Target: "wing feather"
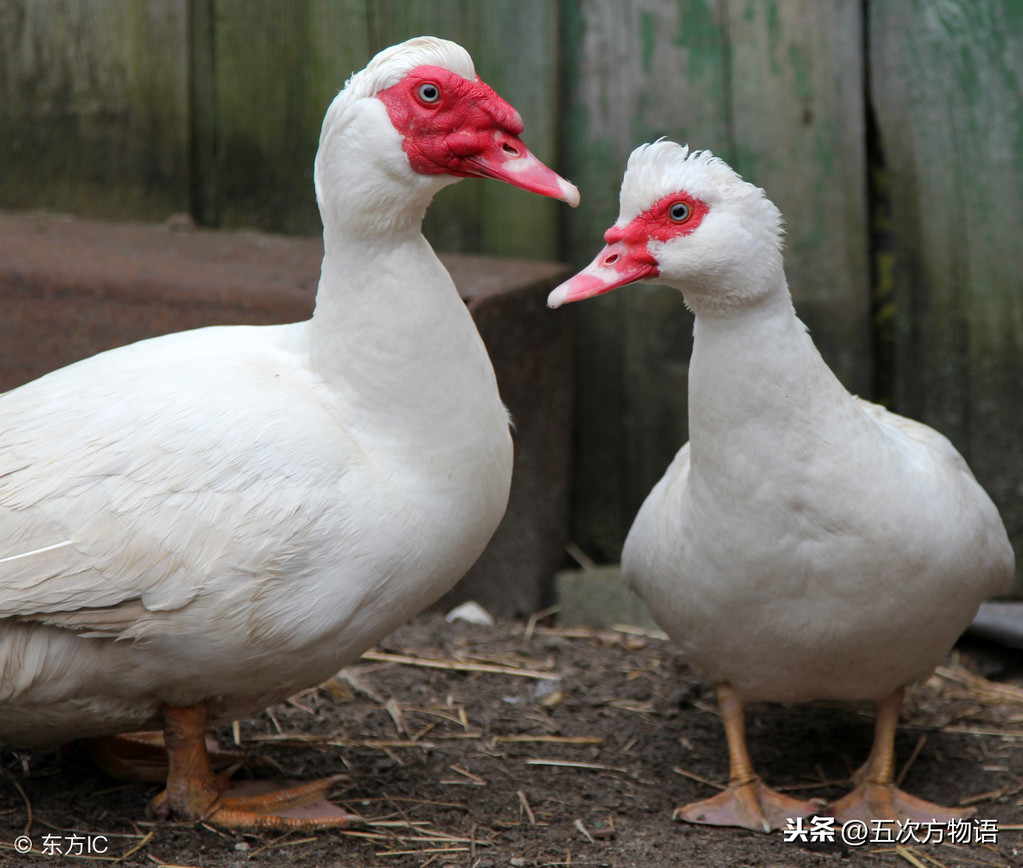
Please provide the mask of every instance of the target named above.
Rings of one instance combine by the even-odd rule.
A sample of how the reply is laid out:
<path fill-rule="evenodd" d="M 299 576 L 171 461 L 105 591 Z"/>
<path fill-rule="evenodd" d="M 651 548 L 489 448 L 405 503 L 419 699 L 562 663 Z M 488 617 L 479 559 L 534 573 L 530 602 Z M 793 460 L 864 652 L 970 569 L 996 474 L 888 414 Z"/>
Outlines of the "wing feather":
<path fill-rule="evenodd" d="M 284 352 L 238 328 L 204 329 L 147 342 L 144 354 L 129 346 L 96 356 L 0 396 L 0 615 L 104 635 L 127 635 L 145 614 L 185 608 L 205 591 L 280 570 L 274 565 L 316 524 L 315 517 L 337 506 L 345 449 L 328 406 L 317 411 L 318 400 L 300 402 L 308 418 L 294 420 L 295 389 L 314 390 Z M 188 361 L 203 358 L 201 371 Z M 325 442 L 336 447 L 325 455 Z"/>

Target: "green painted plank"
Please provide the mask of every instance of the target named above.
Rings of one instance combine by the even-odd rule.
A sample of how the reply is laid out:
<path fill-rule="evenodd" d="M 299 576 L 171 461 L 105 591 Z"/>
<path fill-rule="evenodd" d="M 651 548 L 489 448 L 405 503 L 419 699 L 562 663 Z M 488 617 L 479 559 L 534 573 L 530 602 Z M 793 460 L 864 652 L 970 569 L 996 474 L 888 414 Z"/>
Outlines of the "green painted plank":
<path fill-rule="evenodd" d="M 220 222 L 218 189 L 216 182 L 217 154 L 216 125 L 216 57 L 214 35 L 214 0 L 188 0 L 190 81 L 189 88 L 191 131 L 190 140 L 191 170 L 191 215 L 200 226 L 217 226 Z"/>
<path fill-rule="evenodd" d="M 477 37 L 472 48 L 478 74 L 519 111 L 526 126 L 522 138 L 534 154 L 558 172 L 564 168 L 558 164 L 559 76 L 559 26 L 557 5 L 547 0 L 491 0 L 480 5 L 482 13 Z M 483 252 L 528 259 L 553 260 L 560 255 L 559 224 L 571 209 L 567 205 L 494 182 L 482 183 Z"/>
<path fill-rule="evenodd" d="M 712 0 L 662 0 L 640 4 L 597 0 L 564 6 L 565 98 L 562 132 L 566 170 L 582 191 L 583 207 L 567 217 L 567 257 L 578 266 L 590 260 L 602 246 L 602 235 L 618 214 L 618 192 L 628 155 L 638 145 L 663 135 L 729 156 L 726 39 L 718 4 Z M 631 287 L 572 309 L 577 320 L 575 468 L 573 486 L 573 536 L 586 552 L 599 560 L 615 560 L 638 506 L 687 436 L 685 397 L 692 324 L 679 293 L 665 288 Z"/>
<path fill-rule="evenodd" d="M 1023 248 L 1017 238 L 1023 199 L 1023 8 L 1010 0 L 951 0 L 939 5 L 919 1 L 872 3 L 870 25 L 872 94 L 891 185 L 894 279 L 897 323 L 895 408 L 930 424 L 951 438 L 999 506 L 1017 552 L 1023 551 L 1023 453 L 1018 442 L 1023 413 L 1018 397 L 1023 375 Z"/>
<path fill-rule="evenodd" d="M 855 393 L 869 397 L 872 383 L 865 118 L 862 7 L 860 0 L 768 0 L 729 4 L 728 28 L 732 91 L 730 99 L 737 171 L 766 190 L 768 196 L 780 209 L 786 222 L 786 271 L 799 315 L 808 325 L 821 352 L 843 383 Z"/>
<path fill-rule="evenodd" d="M 0 208 L 45 208 L 101 217 L 137 217 L 158 220 L 189 209 L 189 149 L 187 5 L 183 0 L 97 0 L 85 4 L 71 0 L 8 0 L 0 5 L 0 187 Z"/>
<path fill-rule="evenodd" d="M 416 35 L 433 34 L 460 42 L 475 56 L 479 74 L 521 111 L 528 125 L 524 138 L 542 159 L 553 161 L 556 151 L 555 121 L 556 115 L 556 8 L 542 0 L 478 3 L 471 0 L 442 0 L 438 2 L 315 2 L 298 4 L 284 0 L 214 0 L 216 169 L 210 182 L 217 187 L 217 223 L 290 232 L 316 233 L 320 226 L 312 198 L 311 170 L 324 109 L 350 73 L 362 67 L 376 51 Z M 550 259 L 557 253 L 557 204 L 493 182 L 475 182 L 443 191 L 428 216 L 426 232 L 437 248 Z"/>
<path fill-rule="evenodd" d="M 368 58 L 365 4 L 351 0 L 296 3 L 285 0 L 213 0 L 214 98 L 216 151 L 214 177 L 207 182 L 215 186 L 216 220 L 221 226 L 246 226 L 293 233 L 318 234 L 321 228 L 313 190 L 313 163 L 325 109 L 352 71 L 362 67 Z"/>

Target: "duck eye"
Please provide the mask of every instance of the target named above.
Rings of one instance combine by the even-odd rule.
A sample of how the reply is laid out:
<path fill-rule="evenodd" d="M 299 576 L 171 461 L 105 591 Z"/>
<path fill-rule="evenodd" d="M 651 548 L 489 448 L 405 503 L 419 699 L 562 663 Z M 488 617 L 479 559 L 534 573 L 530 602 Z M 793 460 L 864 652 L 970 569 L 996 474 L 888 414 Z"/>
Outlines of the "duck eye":
<path fill-rule="evenodd" d="M 431 82 L 427 82 L 420 85 L 417 90 L 417 95 L 420 101 L 427 104 L 432 104 L 438 102 L 440 98 L 440 91 L 438 86 Z"/>
<path fill-rule="evenodd" d="M 690 216 L 691 210 L 688 204 L 681 202 L 672 204 L 669 210 L 669 216 L 671 220 L 678 223 L 683 222 Z"/>

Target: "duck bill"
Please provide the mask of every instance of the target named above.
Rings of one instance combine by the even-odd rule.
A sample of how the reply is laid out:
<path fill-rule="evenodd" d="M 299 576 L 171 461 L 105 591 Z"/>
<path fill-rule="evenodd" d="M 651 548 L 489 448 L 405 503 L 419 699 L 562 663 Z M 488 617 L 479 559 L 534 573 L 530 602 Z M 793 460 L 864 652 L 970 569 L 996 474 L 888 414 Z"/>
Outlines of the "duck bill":
<path fill-rule="evenodd" d="M 623 286 L 657 276 L 659 272 L 655 261 L 643 250 L 639 255 L 623 244 L 608 244 L 586 268 L 554 289 L 549 295 L 547 303 L 550 308 L 557 308 L 564 304 L 601 295 Z"/>
<path fill-rule="evenodd" d="M 486 177 L 505 182 L 524 190 L 557 199 L 575 207 L 579 204 L 580 194 L 576 187 L 549 168 L 531 153 L 521 140 L 507 132 L 501 130 L 482 148 L 459 158 L 459 174 L 477 177 Z"/>

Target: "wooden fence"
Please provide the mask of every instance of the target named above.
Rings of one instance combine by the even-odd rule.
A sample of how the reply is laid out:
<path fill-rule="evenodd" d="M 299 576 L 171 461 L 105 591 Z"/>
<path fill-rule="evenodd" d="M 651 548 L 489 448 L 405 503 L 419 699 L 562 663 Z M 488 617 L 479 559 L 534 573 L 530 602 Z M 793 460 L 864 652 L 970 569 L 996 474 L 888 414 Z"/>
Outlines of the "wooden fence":
<path fill-rule="evenodd" d="M 714 151 L 768 191 L 787 219 L 787 269 L 799 311 L 831 365 L 849 388 L 932 424 L 954 440 L 998 503 L 1019 551 L 1023 553 L 1023 407 L 1023 244 L 1020 240 L 1023 173 L 1023 4 L 1006 0 L 418 0 L 0 0 L 0 207 L 50 209 L 120 219 L 158 220 L 186 211 L 203 224 L 311 234 L 319 230 L 310 174 L 323 110 L 347 77 L 381 47 L 424 32 L 455 39 L 471 50 L 481 75 L 522 112 L 529 146 L 581 186 L 584 205 L 576 212 L 494 183 L 466 183 L 443 192 L 428 217 L 427 233 L 437 248 L 585 263 L 617 213 L 617 192 L 625 160 L 635 144 L 663 135 Z M 577 317 L 574 538 L 596 560 L 614 559 L 640 501 L 686 437 L 685 391 L 692 322 L 676 292 L 644 286 L 550 315 Z"/>

